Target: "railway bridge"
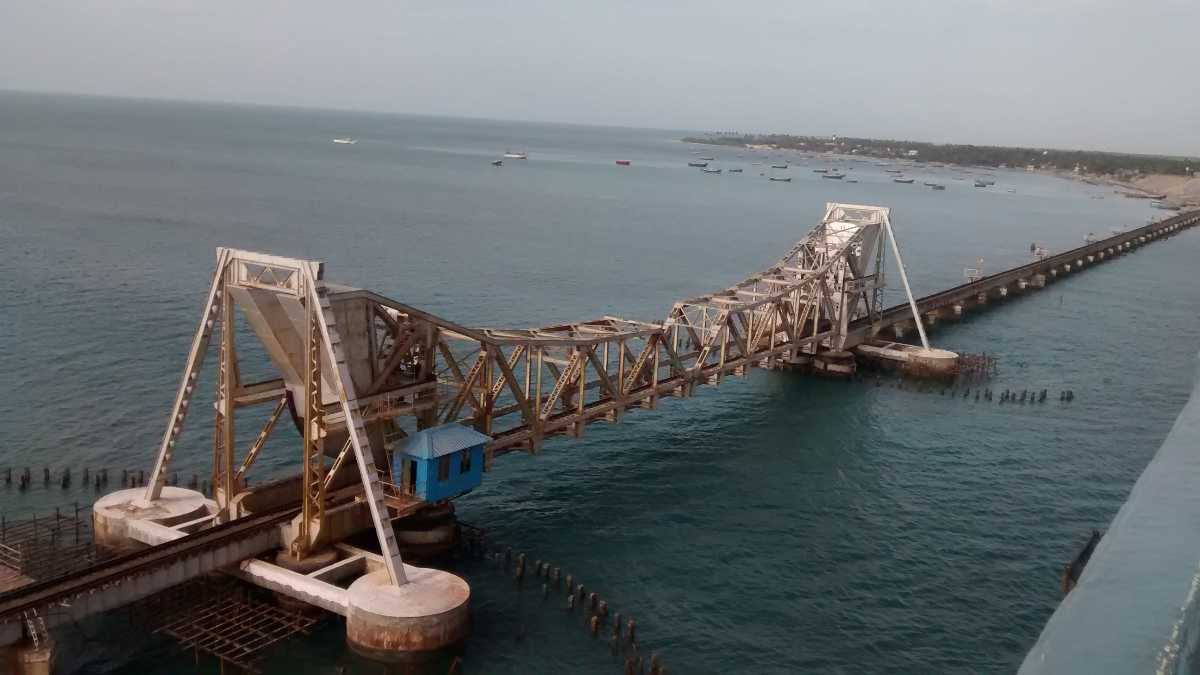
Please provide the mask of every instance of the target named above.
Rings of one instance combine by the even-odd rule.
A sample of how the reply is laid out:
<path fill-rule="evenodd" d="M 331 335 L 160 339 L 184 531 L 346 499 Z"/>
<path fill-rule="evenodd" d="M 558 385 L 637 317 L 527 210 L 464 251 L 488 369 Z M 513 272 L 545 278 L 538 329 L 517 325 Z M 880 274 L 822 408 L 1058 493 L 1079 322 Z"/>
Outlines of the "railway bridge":
<path fill-rule="evenodd" d="M 651 322 L 615 317 L 529 329 L 466 327 L 376 293 L 327 281 L 323 263 L 225 248 L 217 250 L 217 264 L 146 486 L 105 494 L 92 509 L 96 543 L 121 555 L 63 578 L 46 580 L 0 594 L 0 644 L 24 644 L 60 622 L 115 608 L 212 571 L 223 571 L 289 598 L 346 616 L 348 644 L 372 657 L 427 651 L 455 642 L 465 636 L 470 590 L 463 580 L 447 572 L 405 564 L 397 523 L 433 510 L 478 482 L 472 452 L 479 449 L 484 470 L 506 452 L 538 453 L 553 436 L 579 437 L 593 421 L 617 422 L 629 411 L 655 408 L 663 397 L 689 397 L 696 388 L 761 367 L 847 373 L 857 358 L 883 358 L 922 374 L 953 375 L 956 355 L 930 347 L 924 326 L 1034 288 L 1200 223 L 1200 211 L 1185 213 L 921 298 L 912 297 L 887 207 L 830 203 L 816 226 L 774 264 L 727 289 L 674 303 L 664 321 Z M 166 484 L 190 412 L 202 396 L 199 375 L 211 355 L 217 378 L 212 403 L 212 496 Z M 301 472 L 295 479 L 251 487 L 248 480 L 256 460 L 285 415 L 298 430 Z M 238 317 L 266 353 L 275 377 L 244 382 L 238 352 Z M 883 307 L 885 258 L 892 255 L 907 302 Z M 238 423 L 255 406 L 270 410 L 248 446 L 239 449 Z M 352 547 L 344 540 L 361 531 L 374 531 L 378 551 Z M 426 491 L 448 481 L 452 472 L 466 482 L 450 493 Z M 912 330 L 920 346 L 899 341 Z"/>

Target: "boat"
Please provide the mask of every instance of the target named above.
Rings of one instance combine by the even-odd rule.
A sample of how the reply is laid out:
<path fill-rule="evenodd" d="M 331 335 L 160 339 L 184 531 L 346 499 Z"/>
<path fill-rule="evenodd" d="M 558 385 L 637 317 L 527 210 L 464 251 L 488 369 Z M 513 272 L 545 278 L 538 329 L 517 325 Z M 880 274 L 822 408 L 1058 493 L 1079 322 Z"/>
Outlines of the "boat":
<path fill-rule="evenodd" d="M 629 166 L 631 165 L 631 161 L 629 160 L 616 160 L 616 165 L 625 166 Z"/>
<path fill-rule="evenodd" d="M 708 162 L 688 162 L 688 166 L 691 167 L 704 168 L 708 166 Z"/>
<path fill-rule="evenodd" d="M 702 161 L 713 161 L 716 159 L 713 157 L 699 157 L 698 159 Z"/>
<path fill-rule="evenodd" d="M 713 174 L 718 174 L 722 173 L 722 169 L 717 168 L 717 169 L 702 168 L 702 173 Z"/>
<path fill-rule="evenodd" d="M 502 160 L 495 160 L 491 162 L 492 165 L 497 167 L 502 166 L 503 162 Z"/>
<path fill-rule="evenodd" d="M 781 164 L 777 165 L 773 164 L 770 168 L 777 169 L 788 169 L 788 165 L 786 164 Z"/>
<path fill-rule="evenodd" d="M 353 145 L 357 143 L 357 140 L 352 138 L 335 138 L 331 140 L 333 143 L 338 144 Z"/>
<path fill-rule="evenodd" d="M 779 182 L 791 182 L 792 178 L 790 177 L 775 177 L 773 176 L 768 178 L 770 181 Z"/>
<path fill-rule="evenodd" d="M 828 169 L 813 169 L 812 171 L 815 173 L 819 173 L 823 174 L 828 172 Z"/>
<path fill-rule="evenodd" d="M 728 173 L 742 173 L 744 169 L 738 168 L 732 168 L 728 170 Z"/>
<path fill-rule="evenodd" d="M 841 180 L 845 177 L 845 173 L 826 173 L 822 175 L 822 178 L 827 179 Z"/>
<path fill-rule="evenodd" d="M 849 183 L 859 183 L 859 180 L 857 179 L 850 179 L 845 182 Z"/>
<path fill-rule="evenodd" d="M 931 189 L 936 190 L 944 190 L 946 189 L 945 185 L 939 184 L 934 184 L 930 185 Z"/>
<path fill-rule="evenodd" d="M 752 166 L 761 166 L 764 164 L 761 162 L 752 162 Z"/>
<path fill-rule="evenodd" d="M 521 159 L 523 160 L 528 158 L 527 153 L 513 152 L 512 151 L 504 153 L 503 157 L 510 159 Z"/>
<path fill-rule="evenodd" d="M 974 182 L 974 187 L 981 188 L 985 188 L 989 185 L 986 182 L 978 179 L 977 178 Z"/>
<path fill-rule="evenodd" d="M 915 179 L 909 178 L 905 178 L 897 177 L 893 178 L 893 182 L 897 183 L 906 184 L 913 184 Z"/>
<path fill-rule="evenodd" d="M 922 184 L 928 187 L 933 187 L 938 184 L 934 182 L 925 182 Z"/>
<path fill-rule="evenodd" d="M 885 171 L 888 173 L 899 174 L 903 172 L 901 169 L 886 169 Z"/>

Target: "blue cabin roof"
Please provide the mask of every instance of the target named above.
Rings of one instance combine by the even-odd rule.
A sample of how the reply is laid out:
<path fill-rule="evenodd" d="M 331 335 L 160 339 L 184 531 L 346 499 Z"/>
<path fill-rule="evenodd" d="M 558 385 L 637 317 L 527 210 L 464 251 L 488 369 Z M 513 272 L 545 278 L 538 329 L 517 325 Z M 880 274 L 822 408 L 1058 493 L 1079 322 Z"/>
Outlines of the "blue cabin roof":
<path fill-rule="evenodd" d="M 491 437 L 461 424 L 452 422 L 447 424 L 422 430 L 399 441 L 392 452 L 420 459 L 433 459 L 469 448 L 483 445 L 491 441 Z"/>

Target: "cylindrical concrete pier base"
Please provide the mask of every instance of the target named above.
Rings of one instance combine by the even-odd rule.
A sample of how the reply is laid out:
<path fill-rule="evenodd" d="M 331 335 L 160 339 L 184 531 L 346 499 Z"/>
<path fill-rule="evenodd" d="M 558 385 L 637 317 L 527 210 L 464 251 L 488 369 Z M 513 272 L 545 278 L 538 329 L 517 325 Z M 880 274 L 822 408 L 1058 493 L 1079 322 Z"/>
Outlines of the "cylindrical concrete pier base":
<path fill-rule="evenodd" d="M 909 355 L 909 366 L 910 374 L 923 377 L 947 377 L 954 374 L 957 366 L 958 355 L 952 351 L 934 348 L 917 350 Z"/>
<path fill-rule="evenodd" d="M 398 586 L 392 585 L 385 571 L 381 570 L 361 577 L 350 586 L 347 593 L 348 607 L 346 618 L 347 643 L 356 653 L 372 659 L 386 661 L 405 661 L 418 660 L 432 652 L 455 644 L 465 638 L 469 630 L 469 609 L 470 587 L 464 580 L 450 573 L 430 568 L 419 568 L 405 565 L 408 583 Z"/>
<path fill-rule="evenodd" d="M 808 354 L 800 353 L 788 357 L 782 363 L 784 368 L 790 371 L 802 373 L 807 373 L 811 371 L 813 362 L 813 357 Z"/>
<path fill-rule="evenodd" d="M 170 526 L 198 519 L 215 511 L 215 504 L 200 492 L 179 487 L 163 486 L 159 500 L 147 503 L 143 501 L 146 491 L 144 487 L 124 489 L 105 495 L 93 504 L 93 525 L 95 542 L 99 547 L 110 550 L 119 551 L 137 548 L 140 544 L 129 536 L 128 528 L 129 522 L 141 520 Z"/>
<path fill-rule="evenodd" d="M 856 363 L 854 354 L 848 351 L 832 350 L 817 354 L 813 361 L 813 373 L 834 377 L 851 377 L 856 371 Z"/>

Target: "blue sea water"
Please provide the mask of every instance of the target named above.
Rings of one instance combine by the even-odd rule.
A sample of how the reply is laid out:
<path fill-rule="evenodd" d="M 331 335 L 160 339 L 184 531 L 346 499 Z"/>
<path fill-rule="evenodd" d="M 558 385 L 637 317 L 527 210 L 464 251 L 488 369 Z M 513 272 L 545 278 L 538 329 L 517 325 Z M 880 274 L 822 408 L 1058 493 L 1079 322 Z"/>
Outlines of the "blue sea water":
<path fill-rule="evenodd" d="M 676 299 L 729 285 L 774 260 L 816 223 L 827 200 L 889 206 L 916 293 L 952 286 L 982 256 L 986 273 L 1021 263 L 1034 240 L 1054 251 L 1077 246 L 1087 233 L 1143 224 L 1156 212 L 1103 188 L 1020 171 L 994 170 L 995 188 L 973 189 L 970 175 L 939 167 L 914 170 L 915 185 L 900 185 L 874 163 L 790 158 L 792 183 L 767 182 L 753 161 L 771 161 L 730 148 L 702 148 L 742 174 L 707 175 L 685 166 L 697 148 L 678 142 L 683 132 L 4 93 L 0 106 L 0 466 L 150 468 L 219 244 L 323 259 L 330 279 L 366 287 L 471 326 L 545 325 L 609 314 L 660 320 Z M 640 639 L 676 673 L 905 672 L 1003 672 L 1015 669 L 1059 600 L 1058 573 L 1088 531 L 1108 523 L 1188 396 L 1200 334 L 1200 299 L 1191 274 L 1200 238 L 1188 232 L 933 332 L 936 345 L 1000 358 L 994 389 L 1050 389 L 1050 402 L 1036 406 L 1005 406 L 892 386 L 861 386 L 763 371 L 588 431 L 582 440 L 554 440 L 539 457 L 506 455 L 478 490 L 457 502 L 461 518 L 529 555 L 561 566 L 638 621 Z M 464 562 L 460 569 L 474 590 L 472 637 L 463 655 L 467 673 L 620 672 L 620 663 L 552 598 L 514 585 L 486 562 Z M 63 637 L 66 673 L 172 673 L 195 667 L 168 642 L 86 625 Z M 335 621 L 278 653 L 266 672 L 333 673 L 339 665 L 372 671 L 349 657 Z M 44 488 L 0 488 L 0 509 L 11 518 L 93 499 L 92 490 Z M 207 474 L 209 421 L 197 414 L 175 463 L 180 474 Z M 270 446 L 255 469 L 263 478 L 295 472 L 300 454 L 285 439 Z M 859 183 L 823 180 L 811 168 L 840 167 Z M 489 164 L 507 150 L 528 151 L 530 159 Z M 1069 405 L 1054 400 L 1062 388 L 1077 394 Z M 920 186 L 926 179 L 947 184 L 943 193 Z"/>

